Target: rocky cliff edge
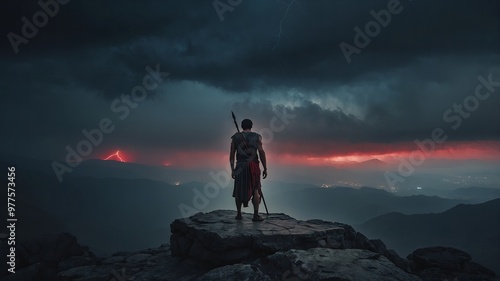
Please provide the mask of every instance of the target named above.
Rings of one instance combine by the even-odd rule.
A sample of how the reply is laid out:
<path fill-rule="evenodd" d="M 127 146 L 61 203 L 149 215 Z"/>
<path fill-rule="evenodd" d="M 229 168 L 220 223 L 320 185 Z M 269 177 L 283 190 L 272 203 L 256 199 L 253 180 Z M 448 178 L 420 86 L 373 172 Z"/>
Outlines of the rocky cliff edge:
<path fill-rule="evenodd" d="M 395 251 L 389 250 L 381 240 L 371 240 L 348 225 L 319 220 L 300 221 L 284 214 L 271 214 L 262 222 L 251 222 L 251 214 L 244 214 L 241 221 L 235 220 L 236 211 L 219 210 L 208 213 L 199 213 L 188 218 L 178 219 L 171 223 L 171 244 L 136 252 L 118 252 L 109 257 L 96 257 L 89 249 L 78 244 L 75 237 L 67 233 L 52 234 L 23 244 L 18 247 L 16 274 L 11 274 L 3 269 L 0 280 L 63 280 L 93 281 L 158 280 L 340 280 L 428 281 L 463 280 L 498 280 L 492 271 L 474 262 L 469 254 L 460 250 L 446 247 L 433 247 L 417 249 L 407 258 L 400 258 Z"/>

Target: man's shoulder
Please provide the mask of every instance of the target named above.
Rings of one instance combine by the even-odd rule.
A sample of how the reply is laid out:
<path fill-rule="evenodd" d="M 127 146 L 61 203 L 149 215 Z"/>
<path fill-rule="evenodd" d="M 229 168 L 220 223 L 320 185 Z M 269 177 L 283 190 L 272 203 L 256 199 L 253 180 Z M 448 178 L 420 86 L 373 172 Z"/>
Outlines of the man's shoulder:
<path fill-rule="evenodd" d="M 253 139 L 262 140 L 262 136 L 259 134 L 255 132 L 238 132 L 234 134 L 231 137 L 232 140 L 237 140 L 244 139 L 249 140 Z"/>
<path fill-rule="evenodd" d="M 257 136 L 261 137 L 261 135 L 255 132 L 251 131 L 249 132 L 237 132 L 232 135 L 231 138 L 237 137 L 243 135 L 250 135 Z"/>

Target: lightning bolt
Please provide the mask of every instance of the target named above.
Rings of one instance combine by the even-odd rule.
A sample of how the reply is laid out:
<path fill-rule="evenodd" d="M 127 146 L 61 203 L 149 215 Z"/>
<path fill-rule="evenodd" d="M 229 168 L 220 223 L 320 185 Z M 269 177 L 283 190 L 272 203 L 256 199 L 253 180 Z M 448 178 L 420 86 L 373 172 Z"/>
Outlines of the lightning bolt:
<path fill-rule="evenodd" d="M 106 158 L 103 160 L 109 160 L 111 158 L 116 156 L 116 158 L 118 158 L 120 162 L 125 162 L 121 157 L 119 153 L 121 152 L 118 149 L 116 152 L 110 155 Z"/>
<path fill-rule="evenodd" d="M 282 27 L 282 25 L 284 21 L 286 18 L 291 6 L 295 3 L 295 0 L 291 0 L 287 7 L 283 16 L 281 20 L 280 19 L 279 30 L 278 38 L 275 44 L 272 49 L 273 53 L 275 50 L 280 43 L 282 32 L 283 32 Z M 284 2 L 277 0 L 279 2 L 286 5 Z"/>

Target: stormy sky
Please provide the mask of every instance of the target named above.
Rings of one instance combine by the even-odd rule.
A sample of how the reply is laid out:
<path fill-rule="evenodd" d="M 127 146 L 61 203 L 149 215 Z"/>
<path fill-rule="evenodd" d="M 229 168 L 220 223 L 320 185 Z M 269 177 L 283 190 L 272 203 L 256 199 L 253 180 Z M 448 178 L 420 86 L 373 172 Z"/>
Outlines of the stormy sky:
<path fill-rule="evenodd" d="M 430 1 L 388 0 L 325 0 L 161 1 L 157 0 L 83 1 L 27 1 L 5 0 L 0 5 L 2 13 L 0 61 L 0 122 L 3 136 L 0 152 L 40 159 L 64 160 L 69 148 L 76 150 L 80 142 L 89 139 L 82 131 L 98 130 L 103 119 L 114 129 L 110 133 L 102 132 L 102 139 L 83 159 L 102 158 L 119 149 L 130 161 L 152 164 L 209 166 L 213 159 L 226 159 L 231 135 L 236 131 L 230 114 L 232 109 L 239 120 L 250 117 L 254 122 L 254 130 L 263 134 L 266 148 L 273 159 L 315 159 L 367 155 L 367 158 L 408 152 L 417 148 L 414 141 L 431 138 L 434 128 L 441 128 L 447 138 L 438 148 L 436 156 L 449 157 L 500 159 L 500 85 L 500 38 L 500 2 L 493 0 Z M 131 95 L 155 69 L 162 73 L 148 80 L 156 86 L 146 92 L 144 100 L 124 102 L 123 98 Z M 346 57 L 340 46 L 342 41 L 357 50 Z M 41 3 L 47 3 L 51 15 L 44 17 Z M 386 22 L 376 24 L 375 13 Z"/>

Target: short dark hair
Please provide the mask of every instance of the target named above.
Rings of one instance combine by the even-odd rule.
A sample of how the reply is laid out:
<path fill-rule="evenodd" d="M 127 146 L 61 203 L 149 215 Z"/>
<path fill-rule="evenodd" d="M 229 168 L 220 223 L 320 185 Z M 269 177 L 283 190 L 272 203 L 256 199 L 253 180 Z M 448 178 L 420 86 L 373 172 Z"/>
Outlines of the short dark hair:
<path fill-rule="evenodd" d="M 247 129 L 251 129 L 253 125 L 253 122 L 249 119 L 245 119 L 241 122 L 241 126 L 243 130 Z"/>

